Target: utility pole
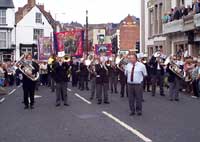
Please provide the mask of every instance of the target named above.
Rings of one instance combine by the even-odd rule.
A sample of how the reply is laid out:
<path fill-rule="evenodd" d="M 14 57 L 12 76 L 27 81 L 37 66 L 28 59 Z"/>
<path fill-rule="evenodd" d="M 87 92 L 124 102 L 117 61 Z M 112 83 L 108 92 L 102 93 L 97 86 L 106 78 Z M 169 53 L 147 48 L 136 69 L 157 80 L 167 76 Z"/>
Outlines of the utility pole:
<path fill-rule="evenodd" d="M 88 57 L 88 51 L 89 53 L 88 49 L 89 51 L 88 47 L 89 49 L 88 44 L 88 10 L 86 10 L 86 45 L 87 55 Z"/>

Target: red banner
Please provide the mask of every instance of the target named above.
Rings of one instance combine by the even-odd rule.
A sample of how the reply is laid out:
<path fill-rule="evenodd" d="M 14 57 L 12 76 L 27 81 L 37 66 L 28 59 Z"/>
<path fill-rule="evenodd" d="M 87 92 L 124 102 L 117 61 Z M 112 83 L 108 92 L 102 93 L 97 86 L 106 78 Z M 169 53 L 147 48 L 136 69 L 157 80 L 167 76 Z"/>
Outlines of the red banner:
<path fill-rule="evenodd" d="M 50 37 L 40 37 L 38 40 L 38 56 L 39 60 L 48 60 L 49 56 L 53 53 L 52 44 L 52 38 Z"/>
<path fill-rule="evenodd" d="M 83 54 L 83 31 L 81 30 L 73 30 L 75 31 L 71 31 L 59 32 L 55 33 L 56 38 L 55 38 L 57 45 L 57 52 L 62 52 L 64 51 L 66 55 L 77 56 L 82 56 Z"/>
<path fill-rule="evenodd" d="M 99 54 L 104 53 L 106 57 L 107 56 L 111 56 L 112 54 L 112 44 L 96 44 L 95 47 L 95 54 L 97 55 L 101 55 Z"/>

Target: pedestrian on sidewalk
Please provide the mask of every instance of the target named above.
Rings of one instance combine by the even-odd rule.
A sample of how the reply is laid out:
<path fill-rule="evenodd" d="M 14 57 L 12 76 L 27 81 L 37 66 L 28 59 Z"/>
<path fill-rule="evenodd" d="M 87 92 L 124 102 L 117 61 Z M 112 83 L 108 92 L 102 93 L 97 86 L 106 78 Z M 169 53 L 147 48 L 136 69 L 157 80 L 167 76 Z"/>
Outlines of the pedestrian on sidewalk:
<path fill-rule="evenodd" d="M 142 115 L 142 109 L 143 85 L 143 81 L 145 76 L 147 76 L 147 71 L 145 65 L 140 62 L 137 61 L 137 56 L 135 53 L 129 52 L 128 58 L 129 58 L 130 63 L 127 64 L 125 68 L 125 74 L 127 77 L 128 88 L 129 104 L 131 112 L 130 115 L 131 116 L 135 115 L 136 112 L 138 116 Z"/>

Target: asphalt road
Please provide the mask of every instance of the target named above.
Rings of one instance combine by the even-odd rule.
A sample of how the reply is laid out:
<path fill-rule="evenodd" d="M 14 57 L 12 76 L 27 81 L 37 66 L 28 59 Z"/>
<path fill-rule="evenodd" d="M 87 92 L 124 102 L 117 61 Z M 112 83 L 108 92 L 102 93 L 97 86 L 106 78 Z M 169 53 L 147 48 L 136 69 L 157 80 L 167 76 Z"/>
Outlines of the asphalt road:
<path fill-rule="evenodd" d="M 97 105 L 97 100 L 89 101 L 90 93 L 89 91 L 81 91 L 76 88 L 72 88 L 69 84 L 68 96 L 70 106 L 68 107 L 61 105 L 61 107 L 55 107 L 55 93 L 52 93 L 48 87 L 41 86 L 36 94 L 36 100 L 35 109 L 31 110 L 24 110 L 24 105 L 22 104 L 23 96 L 22 88 L 14 87 L 8 88 L 10 94 L 9 96 L 5 96 L 3 102 L 0 101 L 0 142 L 151 142 L 200 142 L 200 100 L 194 99 L 188 96 L 181 95 L 180 102 L 170 102 L 168 96 L 164 97 L 158 96 L 152 97 L 150 93 L 144 93 L 143 114 L 142 116 L 129 116 L 130 111 L 129 110 L 127 98 L 120 98 L 120 94 L 110 94 L 110 104 Z"/>

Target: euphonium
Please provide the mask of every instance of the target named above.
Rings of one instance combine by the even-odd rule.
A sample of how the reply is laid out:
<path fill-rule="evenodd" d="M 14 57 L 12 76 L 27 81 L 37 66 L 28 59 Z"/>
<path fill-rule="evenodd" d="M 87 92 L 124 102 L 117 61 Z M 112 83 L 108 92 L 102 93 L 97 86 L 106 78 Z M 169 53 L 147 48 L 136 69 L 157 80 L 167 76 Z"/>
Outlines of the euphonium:
<path fill-rule="evenodd" d="M 24 60 L 25 56 L 26 55 L 22 55 L 19 60 L 15 63 L 15 67 L 16 65 L 22 73 L 27 76 L 30 80 L 35 81 L 37 81 L 39 78 L 39 74 L 37 71 L 36 75 L 30 75 L 34 69 L 34 66 L 33 68 L 32 64 L 29 63 Z"/>

